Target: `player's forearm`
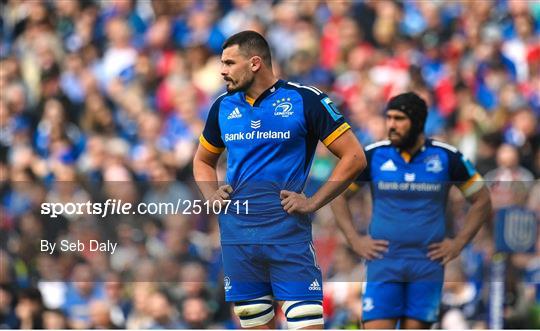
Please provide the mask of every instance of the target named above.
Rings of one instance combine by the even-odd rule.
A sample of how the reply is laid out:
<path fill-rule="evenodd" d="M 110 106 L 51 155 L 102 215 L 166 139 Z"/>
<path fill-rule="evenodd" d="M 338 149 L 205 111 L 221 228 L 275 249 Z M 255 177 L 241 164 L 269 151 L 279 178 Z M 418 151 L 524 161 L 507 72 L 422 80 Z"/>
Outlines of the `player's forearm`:
<path fill-rule="evenodd" d="M 339 228 L 343 233 L 348 242 L 351 243 L 356 239 L 358 235 L 352 221 L 352 215 L 347 201 L 343 194 L 336 197 L 330 204 L 334 217 Z"/>
<path fill-rule="evenodd" d="M 345 190 L 367 165 L 364 153 L 360 149 L 360 153 L 352 152 L 345 155 L 340 159 L 326 183 L 311 197 L 312 202 L 317 210 L 331 201 Z"/>
<path fill-rule="evenodd" d="M 466 216 L 465 224 L 462 230 L 458 234 L 455 239 L 459 243 L 462 248 L 470 242 L 483 225 L 488 221 L 492 214 L 492 207 L 489 192 L 487 188 L 483 187 L 476 195 Z"/>
<path fill-rule="evenodd" d="M 193 164 L 193 171 L 195 180 L 204 198 L 208 200 L 211 198 L 218 188 L 217 175 L 215 167 L 195 158 Z"/>

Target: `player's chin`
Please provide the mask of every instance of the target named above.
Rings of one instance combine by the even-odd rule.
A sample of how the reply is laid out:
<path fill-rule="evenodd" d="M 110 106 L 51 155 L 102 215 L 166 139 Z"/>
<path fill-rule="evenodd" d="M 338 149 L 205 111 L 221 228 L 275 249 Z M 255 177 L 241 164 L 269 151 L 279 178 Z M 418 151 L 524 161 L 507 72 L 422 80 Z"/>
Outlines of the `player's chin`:
<path fill-rule="evenodd" d="M 235 92 L 239 90 L 239 87 L 237 86 L 232 82 L 228 81 L 226 84 L 226 86 L 227 92 L 232 93 L 230 92 Z"/>
<path fill-rule="evenodd" d="M 394 134 L 390 134 L 388 138 L 390 141 L 392 145 L 400 147 L 403 143 L 403 139 L 399 136 Z"/>

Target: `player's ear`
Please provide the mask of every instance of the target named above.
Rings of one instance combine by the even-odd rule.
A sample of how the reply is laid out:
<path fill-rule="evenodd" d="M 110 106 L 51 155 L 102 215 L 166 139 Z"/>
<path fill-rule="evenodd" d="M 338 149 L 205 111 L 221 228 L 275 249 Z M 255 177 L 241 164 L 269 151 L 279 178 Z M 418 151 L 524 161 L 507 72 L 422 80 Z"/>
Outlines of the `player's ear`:
<path fill-rule="evenodd" d="M 261 57 L 257 56 L 253 56 L 250 60 L 250 68 L 252 72 L 255 72 L 259 70 L 262 64 L 262 60 Z"/>

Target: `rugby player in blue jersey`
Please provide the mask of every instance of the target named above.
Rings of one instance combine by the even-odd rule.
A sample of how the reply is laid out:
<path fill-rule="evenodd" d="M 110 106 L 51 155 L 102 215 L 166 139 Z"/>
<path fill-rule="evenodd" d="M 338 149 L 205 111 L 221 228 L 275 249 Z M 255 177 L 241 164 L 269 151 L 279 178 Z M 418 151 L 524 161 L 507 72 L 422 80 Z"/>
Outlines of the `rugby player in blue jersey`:
<path fill-rule="evenodd" d="M 351 190 L 337 197 L 331 204 L 336 220 L 355 252 L 367 260 L 367 281 L 363 301 L 362 321 L 366 329 L 391 329 L 396 327 L 417 329 L 428 328 L 438 317 L 445 264 L 458 256 L 463 248 L 474 236 L 491 215 L 491 204 L 488 190 L 484 185 L 481 177 L 457 149 L 450 145 L 426 138 L 424 134 L 424 126 L 427 115 L 426 102 L 413 92 L 398 95 L 390 99 L 385 112 L 389 139 L 366 146 L 367 167 L 351 187 L 370 182 L 373 205 L 371 221 L 367 235 L 360 235 L 355 230 L 346 198 Z M 445 238 L 445 210 L 449 188 L 455 184 L 471 203 L 464 226 L 454 238 Z"/>
<path fill-rule="evenodd" d="M 229 211 L 220 213 L 219 220 L 224 268 L 226 300 L 235 303 L 234 310 L 244 328 L 275 328 L 273 299 L 280 302 L 289 328 L 323 328 L 322 279 L 311 240 L 311 223 L 309 214 L 317 210 L 345 190 L 365 166 L 366 162 L 362 148 L 342 116 L 327 95 L 317 89 L 277 79 L 273 73 L 269 46 L 261 35 L 252 31 L 244 31 L 230 37 L 223 45 L 221 73 L 227 85 L 227 92 L 216 99 L 210 110 L 194 160 L 194 176 L 203 195 L 208 201 L 226 204 L 230 200 Z M 328 181 L 310 198 L 302 194 L 318 141 L 322 142 L 339 160 Z M 216 168 L 219 156 L 227 149 L 227 171 L 224 185 L 218 186 Z"/>

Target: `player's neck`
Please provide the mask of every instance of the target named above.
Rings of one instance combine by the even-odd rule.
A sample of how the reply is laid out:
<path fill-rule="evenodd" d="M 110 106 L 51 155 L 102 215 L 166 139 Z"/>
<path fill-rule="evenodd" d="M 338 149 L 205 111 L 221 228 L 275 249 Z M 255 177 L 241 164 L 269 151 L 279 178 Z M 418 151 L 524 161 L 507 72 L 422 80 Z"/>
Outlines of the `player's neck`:
<path fill-rule="evenodd" d="M 403 150 L 406 152 L 410 155 L 412 156 L 422 148 L 423 145 L 424 147 L 425 141 L 425 136 L 426 135 L 422 134 L 418 136 L 418 137 L 415 144 L 411 147 Z"/>
<path fill-rule="evenodd" d="M 255 80 L 252 85 L 245 93 L 248 97 L 254 100 L 256 100 L 259 96 L 276 83 L 278 79 L 272 74 L 267 74 L 269 75 L 261 75 L 255 79 Z"/>

